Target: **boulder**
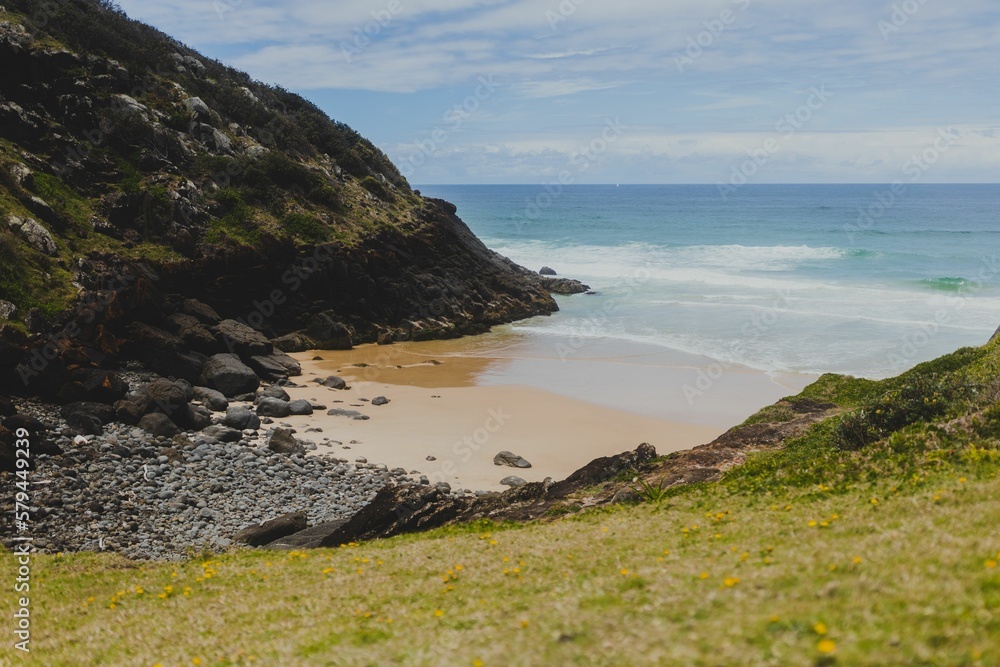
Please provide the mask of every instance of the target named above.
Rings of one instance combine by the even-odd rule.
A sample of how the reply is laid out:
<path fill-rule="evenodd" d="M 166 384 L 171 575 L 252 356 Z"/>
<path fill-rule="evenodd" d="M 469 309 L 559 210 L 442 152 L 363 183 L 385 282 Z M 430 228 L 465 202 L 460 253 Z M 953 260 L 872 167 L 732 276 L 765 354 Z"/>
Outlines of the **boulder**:
<path fill-rule="evenodd" d="M 165 349 L 154 351 L 146 357 L 149 368 L 160 375 L 181 378 L 195 383 L 199 382 L 207 359 L 206 355 L 196 352 Z"/>
<path fill-rule="evenodd" d="M 279 358 L 273 355 L 256 355 L 246 359 L 247 365 L 251 367 L 260 378 L 265 381 L 271 382 L 284 379 L 289 376 L 289 369 L 279 361 Z"/>
<path fill-rule="evenodd" d="M 241 430 L 250 429 L 256 430 L 260 428 L 261 422 L 259 417 L 248 408 L 240 406 L 229 407 L 222 423 L 228 427 Z"/>
<path fill-rule="evenodd" d="M 256 374 L 234 354 L 223 353 L 215 355 L 208 359 L 203 369 L 201 378 L 203 384 L 220 392 L 227 397 L 231 397 L 254 391 L 259 387 L 260 381 Z"/>
<path fill-rule="evenodd" d="M 338 376 L 329 376 L 324 379 L 318 379 L 314 380 L 326 387 L 339 390 L 347 389 L 347 382 Z"/>
<path fill-rule="evenodd" d="M 522 478 L 515 476 L 507 476 L 498 482 L 502 485 L 507 486 L 512 488 L 516 488 L 521 487 L 527 484 L 526 480 Z"/>
<path fill-rule="evenodd" d="M 307 529 L 307 517 L 305 512 L 293 512 L 262 523 L 244 528 L 234 535 L 233 541 L 251 546 L 262 546 Z"/>
<path fill-rule="evenodd" d="M 138 426 L 153 436 L 171 438 L 181 432 L 168 416 L 162 413 L 150 413 L 141 418 Z"/>
<path fill-rule="evenodd" d="M 313 414 L 314 409 L 312 405 L 308 400 L 302 399 L 298 399 L 288 403 L 289 408 L 289 412 L 291 415 L 304 416 Z"/>
<path fill-rule="evenodd" d="M 549 267 L 544 266 L 539 270 L 539 274 L 543 276 L 555 276 L 557 275 L 556 271 Z"/>
<path fill-rule="evenodd" d="M 197 386 L 193 388 L 194 397 L 202 402 L 206 407 L 215 412 L 222 412 L 227 410 L 229 406 L 229 401 L 221 392 L 205 387 Z"/>
<path fill-rule="evenodd" d="M 496 454 L 493 460 L 494 464 L 500 466 L 506 466 L 518 468 L 532 468 L 531 463 L 522 457 L 509 451 L 504 450 Z"/>
<path fill-rule="evenodd" d="M 277 398 L 286 401 L 291 400 L 289 395 L 280 385 L 272 385 L 263 390 L 261 394 L 261 398 Z"/>
<path fill-rule="evenodd" d="M 216 339 L 227 349 L 245 359 L 255 356 L 266 356 L 272 353 L 273 346 L 264 335 L 247 325 L 232 319 L 222 321 L 214 327 Z"/>
<path fill-rule="evenodd" d="M 0 396 L 0 417 L 7 417 L 17 413 L 17 409 L 11 398 L 7 396 Z"/>
<path fill-rule="evenodd" d="M 75 414 L 86 414 L 93 415 L 102 423 L 106 424 L 115 421 L 115 410 L 112 406 L 102 403 L 84 401 L 80 401 L 65 405 L 60 410 L 60 414 L 65 420 Z"/>
<path fill-rule="evenodd" d="M 261 399 L 256 408 L 257 415 L 264 417 L 283 418 L 291 415 L 290 402 L 277 398 L 266 397 Z"/>
<path fill-rule="evenodd" d="M 576 280 L 563 278 L 547 277 L 544 276 L 539 279 L 542 286 L 547 290 L 552 293 L 563 295 L 570 295 L 588 292 L 591 287 Z"/>
<path fill-rule="evenodd" d="M 294 438 L 293 429 L 279 428 L 274 428 L 269 435 L 267 443 L 268 449 L 277 453 L 292 455 L 296 454 L 301 455 L 305 454 L 305 447 Z"/>
<path fill-rule="evenodd" d="M 26 242 L 40 252 L 49 256 L 56 256 L 58 252 L 58 247 L 51 233 L 43 225 L 31 218 L 23 218 L 13 215 L 9 215 L 6 222 L 9 228 L 22 238 Z"/>
<path fill-rule="evenodd" d="M 159 378 L 145 386 L 139 388 L 139 392 L 145 395 L 149 402 L 150 408 L 164 413 L 168 415 L 173 415 L 186 406 L 193 396 L 193 392 L 188 384 L 161 378 Z"/>
<path fill-rule="evenodd" d="M 372 400 L 370 405 L 377 406 L 381 406 L 390 403 L 390 399 L 383 396 L 378 396 Z"/>

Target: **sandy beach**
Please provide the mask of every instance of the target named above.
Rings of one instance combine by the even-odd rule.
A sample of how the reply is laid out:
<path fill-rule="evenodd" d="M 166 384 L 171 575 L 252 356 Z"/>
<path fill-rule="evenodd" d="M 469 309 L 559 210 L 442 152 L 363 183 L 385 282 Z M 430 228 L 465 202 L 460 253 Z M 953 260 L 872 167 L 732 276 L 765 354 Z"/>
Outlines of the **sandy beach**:
<path fill-rule="evenodd" d="M 305 398 L 332 408 L 352 409 L 370 417 L 367 421 L 327 415 L 325 409 L 307 417 L 288 417 L 278 421 L 293 425 L 299 436 L 321 444 L 316 454 L 330 454 L 353 461 L 358 457 L 426 475 L 433 482 L 446 481 L 455 488 L 503 490 L 499 480 L 510 474 L 528 480 L 561 479 L 596 457 L 620 453 L 648 441 L 662 454 L 706 443 L 759 408 L 798 390 L 813 379 L 807 376 L 772 377 L 750 369 L 730 368 L 712 372 L 711 361 L 654 348 L 595 342 L 567 363 L 534 337 L 502 332 L 450 341 L 360 346 L 352 350 L 307 352 L 294 355 L 302 364 L 303 374 L 288 391 L 293 399 Z M 493 464 L 494 455 L 504 449 L 530 460 L 532 468 L 518 469 Z M 349 382 L 349 390 L 328 389 L 313 380 L 337 374 Z M 370 401 L 381 395 L 390 403 L 375 407 Z M 708 377 L 712 385 L 698 384 L 699 372 Z M 688 400 L 683 387 L 699 391 Z"/>

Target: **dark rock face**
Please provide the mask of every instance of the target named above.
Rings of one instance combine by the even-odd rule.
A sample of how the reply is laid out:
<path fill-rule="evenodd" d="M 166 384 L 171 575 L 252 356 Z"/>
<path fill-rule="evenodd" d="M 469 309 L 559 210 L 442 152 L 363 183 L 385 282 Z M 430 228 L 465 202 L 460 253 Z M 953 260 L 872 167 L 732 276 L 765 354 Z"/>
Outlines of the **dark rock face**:
<path fill-rule="evenodd" d="M 549 267 L 544 266 L 539 270 L 539 274 L 543 276 L 555 276 L 557 275 L 556 271 Z"/>
<path fill-rule="evenodd" d="M 255 391 L 260 386 L 260 380 L 252 370 L 240 361 L 239 357 L 233 354 L 216 354 L 206 362 L 201 377 L 203 384 L 220 392 L 227 397 L 233 397 L 241 394 Z"/>
<path fill-rule="evenodd" d="M 233 538 L 234 542 L 246 544 L 250 546 L 262 546 L 307 529 L 307 518 L 305 512 L 294 512 L 276 518 L 258 525 L 247 527 L 238 532 Z"/>

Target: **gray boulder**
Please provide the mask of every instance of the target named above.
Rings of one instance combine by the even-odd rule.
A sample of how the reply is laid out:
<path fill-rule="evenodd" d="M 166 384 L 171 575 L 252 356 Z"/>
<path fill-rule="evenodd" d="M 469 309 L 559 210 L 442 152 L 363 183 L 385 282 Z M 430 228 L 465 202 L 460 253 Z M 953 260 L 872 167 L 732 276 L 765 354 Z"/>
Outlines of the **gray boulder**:
<path fill-rule="evenodd" d="M 291 415 L 290 402 L 277 398 L 266 397 L 261 399 L 257 406 L 257 415 L 264 417 L 283 418 Z"/>
<path fill-rule="evenodd" d="M 260 380 L 255 373 L 234 354 L 223 353 L 210 357 L 203 368 L 201 379 L 203 384 L 220 392 L 227 397 L 232 397 L 242 394 L 256 391 L 260 384 Z"/>
<path fill-rule="evenodd" d="M 200 431 L 212 425 L 211 411 L 205 407 L 197 405 L 188 404 L 181 410 L 180 414 L 183 418 L 179 420 L 192 430 L 196 431 Z"/>
<path fill-rule="evenodd" d="M 522 457 L 511 452 L 504 450 L 495 455 L 493 461 L 495 465 L 502 466 L 506 466 L 518 468 L 531 468 L 532 464 Z"/>
<path fill-rule="evenodd" d="M 545 276 L 556 276 L 557 274 L 555 270 L 547 266 L 543 266 L 539 271 L 539 274 Z"/>
<path fill-rule="evenodd" d="M 523 486 L 528 483 L 524 479 L 516 476 L 509 476 L 500 480 L 500 484 L 506 486 L 513 488 L 517 488 Z"/>
<path fill-rule="evenodd" d="M 289 402 L 289 411 L 291 415 L 304 416 L 313 414 L 314 410 L 312 404 L 307 400 L 303 399 L 300 399 Z"/>
<path fill-rule="evenodd" d="M 326 387 L 334 389 L 342 390 L 347 388 L 347 382 L 340 377 L 331 375 L 324 379 L 318 379 L 314 380 Z"/>
<path fill-rule="evenodd" d="M 261 393 L 262 398 L 275 398 L 287 401 L 291 400 L 289 394 L 281 387 L 277 385 L 273 385 L 263 390 L 262 395 Z"/>
<path fill-rule="evenodd" d="M 377 406 L 381 406 L 390 403 L 390 399 L 383 396 L 378 396 L 372 400 L 370 405 Z"/>
<path fill-rule="evenodd" d="M 250 429 L 259 429 L 261 424 L 260 418 L 248 408 L 240 406 L 232 406 L 227 411 L 226 416 L 223 420 L 223 424 L 228 427 L 241 430 Z"/>
<path fill-rule="evenodd" d="M 11 214 L 7 219 L 7 225 L 30 245 L 40 252 L 50 256 L 56 256 L 58 252 L 58 247 L 51 233 L 37 221 L 31 218 L 22 218 Z"/>

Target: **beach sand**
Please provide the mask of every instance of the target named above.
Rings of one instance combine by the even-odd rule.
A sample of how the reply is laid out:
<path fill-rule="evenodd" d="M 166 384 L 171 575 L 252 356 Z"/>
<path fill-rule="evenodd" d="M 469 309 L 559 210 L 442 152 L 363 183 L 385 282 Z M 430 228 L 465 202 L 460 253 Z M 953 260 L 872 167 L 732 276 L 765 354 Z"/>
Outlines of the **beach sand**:
<path fill-rule="evenodd" d="M 512 474 L 529 481 L 561 479 L 597 457 L 618 454 L 648 441 L 662 454 L 707 443 L 761 407 L 798 391 L 813 379 L 807 376 L 772 377 L 746 368 L 713 368 L 711 360 L 670 352 L 657 347 L 594 341 L 567 361 L 552 353 L 547 342 L 503 329 L 496 334 L 445 341 L 360 346 L 352 350 L 307 352 L 294 355 L 302 364 L 303 374 L 288 391 L 293 399 L 306 398 L 330 407 L 355 410 L 371 417 L 365 421 L 318 412 L 308 417 L 290 417 L 276 421 L 290 423 L 298 431 L 297 436 L 320 444 L 316 454 L 328 454 L 354 461 L 357 457 L 427 475 L 431 482 L 448 481 L 454 489 L 501 490 L 500 479 Z M 529 470 L 493 465 L 494 455 L 503 449 L 516 453 L 533 463 Z M 313 380 L 337 374 L 349 382 L 349 390 L 328 389 Z M 384 395 L 391 403 L 375 407 L 368 401 Z M 698 385 L 699 371 L 711 380 L 711 386 Z M 688 399 L 683 386 L 704 392 Z"/>

